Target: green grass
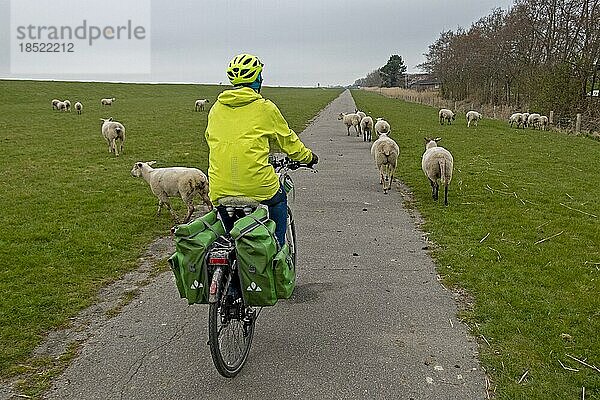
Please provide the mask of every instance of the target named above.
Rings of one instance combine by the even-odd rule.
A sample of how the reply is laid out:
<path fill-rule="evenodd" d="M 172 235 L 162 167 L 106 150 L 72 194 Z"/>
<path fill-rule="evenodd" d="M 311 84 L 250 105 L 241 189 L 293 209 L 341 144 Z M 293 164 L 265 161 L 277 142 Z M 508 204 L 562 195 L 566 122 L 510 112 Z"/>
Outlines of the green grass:
<path fill-rule="evenodd" d="M 160 218 L 155 217 L 157 201 L 143 180 L 131 177 L 130 171 L 135 161 L 158 160 L 158 167 L 178 165 L 207 169 L 207 147 L 203 136 L 208 112 L 193 112 L 196 98 L 209 98 L 212 104 L 225 87 L 215 86 L 12 81 L 0 81 L 0 138 L 2 145 L 0 192 L 0 294 L 0 378 L 7 378 L 40 363 L 29 356 L 48 331 L 67 325 L 70 317 L 94 302 L 99 288 L 134 268 L 146 245 L 158 236 L 167 234 L 173 221 L 166 209 Z M 339 94 L 338 90 L 280 88 L 264 88 L 263 95 L 277 103 L 293 129 L 299 132 L 316 113 Z M 112 116 L 126 126 L 125 152 L 119 159 L 110 154 L 100 132 L 100 119 Z M 84 105 L 83 115 L 53 111 L 50 102 L 54 98 L 81 101 Z M 99 100 L 104 97 L 117 97 L 113 107 L 102 107 Z M 184 211 L 181 201 L 173 200 L 180 216 Z"/>
<path fill-rule="evenodd" d="M 474 306 L 462 313 L 474 334 L 480 338 L 481 359 L 490 376 L 499 399 L 582 399 L 582 387 L 586 388 L 586 399 L 600 399 L 600 374 L 566 356 L 570 355 L 600 368 L 600 219 L 581 212 L 600 216 L 599 185 L 600 143 L 591 139 L 552 132 L 511 129 L 506 122 L 488 119 L 481 121 L 478 128 L 466 128 L 464 114 L 459 115 L 452 126 L 440 126 L 437 120 L 437 109 L 387 98 L 363 91 L 352 91 L 359 108 L 375 117 L 384 116 L 392 125 L 392 136 L 401 148 L 397 177 L 408 185 L 414 193 L 414 204 L 426 221 L 423 228 L 436 245 L 434 252 L 439 272 L 449 285 L 467 290 L 474 300 Z M 425 136 L 442 137 L 441 145 L 452 152 L 454 159 L 454 173 L 449 192 L 449 207 L 443 207 L 443 194 L 438 204 L 431 199 L 431 186 L 420 168 Z M 576 368 L 579 372 L 564 370 L 559 360 L 566 366 Z M 560 233 L 551 239 L 535 243 Z"/>

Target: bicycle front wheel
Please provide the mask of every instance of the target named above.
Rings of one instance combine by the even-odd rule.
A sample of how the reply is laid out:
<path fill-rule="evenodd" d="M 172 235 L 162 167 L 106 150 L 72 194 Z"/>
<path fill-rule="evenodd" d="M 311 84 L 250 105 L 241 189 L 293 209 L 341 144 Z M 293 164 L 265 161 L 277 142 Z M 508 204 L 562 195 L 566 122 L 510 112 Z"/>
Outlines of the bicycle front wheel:
<path fill-rule="evenodd" d="M 209 343 L 213 362 L 218 372 L 224 377 L 231 378 L 238 374 L 246 362 L 250 349 L 253 337 L 255 321 L 255 313 L 253 309 L 246 306 L 242 297 L 235 298 L 231 295 L 223 294 L 220 300 L 209 305 Z"/>
<path fill-rule="evenodd" d="M 286 234 L 286 242 L 290 249 L 290 253 L 292 257 L 294 268 L 296 268 L 297 242 L 296 244 L 296 233 L 293 215 L 291 210 L 288 205 L 288 216 Z"/>

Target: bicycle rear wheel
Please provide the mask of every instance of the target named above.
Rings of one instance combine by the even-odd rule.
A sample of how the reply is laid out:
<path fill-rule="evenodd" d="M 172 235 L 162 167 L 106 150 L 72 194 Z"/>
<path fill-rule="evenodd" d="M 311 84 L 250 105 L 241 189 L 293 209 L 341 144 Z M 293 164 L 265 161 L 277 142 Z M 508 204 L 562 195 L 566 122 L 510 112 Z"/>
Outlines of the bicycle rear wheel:
<path fill-rule="evenodd" d="M 213 362 L 218 372 L 224 377 L 231 378 L 238 374 L 246 362 L 250 349 L 253 337 L 255 322 L 255 313 L 253 309 L 246 306 L 242 297 L 233 298 L 233 296 L 224 293 L 219 301 L 209 304 L 209 343 Z"/>

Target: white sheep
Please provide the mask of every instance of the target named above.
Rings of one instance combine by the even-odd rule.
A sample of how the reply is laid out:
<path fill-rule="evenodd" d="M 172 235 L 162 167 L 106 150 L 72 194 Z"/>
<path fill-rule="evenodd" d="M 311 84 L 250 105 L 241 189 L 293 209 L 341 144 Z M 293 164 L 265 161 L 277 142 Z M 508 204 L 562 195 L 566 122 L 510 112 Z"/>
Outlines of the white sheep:
<path fill-rule="evenodd" d="M 200 195 L 205 205 L 210 209 L 214 208 L 208 196 L 209 188 L 209 183 L 207 177 L 201 170 L 194 168 L 181 167 L 155 168 L 150 167 L 156 162 L 153 161 L 149 162 L 136 162 L 131 171 L 132 177 L 142 177 L 150 186 L 152 193 L 159 199 L 157 216 L 160 216 L 162 205 L 166 206 L 175 220 L 178 221 L 178 217 L 171 206 L 168 198 L 179 196 L 187 206 L 188 212 L 183 222 L 186 223 L 190 220 L 194 210 L 193 200 L 196 195 Z"/>
<path fill-rule="evenodd" d="M 81 114 L 82 112 L 83 107 L 82 103 L 78 101 L 74 105 L 75 111 L 76 109 L 77 114 Z"/>
<path fill-rule="evenodd" d="M 527 122 L 527 126 L 534 128 L 534 129 L 539 128 L 539 120 L 541 116 L 539 113 L 532 113 L 528 115 Z"/>
<path fill-rule="evenodd" d="M 56 109 L 60 111 L 67 111 L 67 103 L 63 102 L 64 101 L 59 101 L 56 105 Z"/>
<path fill-rule="evenodd" d="M 65 110 L 63 111 L 67 111 L 70 112 L 71 110 L 71 102 L 67 99 L 68 100 L 64 100 L 63 102 L 65 106 Z"/>
<path fill-rule="evenodd" d="M 369 116 L 365 116 L 365 117 L 361 119 L 360 126 L 360 128 L 363 134 L 363 141 L 366 141 L 371 142 L 372 140 L 372 133 L 374 125 L 373 119 Z"/>
<path fill-rule="evenodd" d="M 450 125 L 454 119 L 455 121 L 455 116 L 454 112 L 448 109 L 441 109 L 438 114 L 439 118 L 439 122 L 442 126 L 446 122 Z"/>
<path fill-rule="evenodd" d="M 521 113 L 521 126 L 523 129 L 527 127 L 528 125 L 528 120 L 530 113 L 525 112 L 527 113 Z"/>
<path fill-rule="evenodd" d="M 106 119 L 101 119 L 102 123 L 101 130 L 103 136 L 107 142 L 108 148 L 109 153 L 115 153 L 116 156 L 123 152 L 124 143 L 125 139 L 125 129 L 123 125 L 117 121 L 113 121 L 113 117 Z"/>
<path fill-rule="evenodd" d="M 59 99 L 53 99 L 52 102 L 52 109 L 54 109 L 58 110 L 57 104 L 61 102 Z"/>
<path fill-rule="evenodd" d="M 547 130 L 549 124 L 549 120 L 547 116 L 543 115 L 541 117 L 540 115 L 539 121 L 540 129 L 545 131 L 546 130 Z"/>
<path fill-rule="evenodd" d="M 360 119 L 361 117 L 361 122 L 363 118 L 366 117 L 366 113 L 363 112 L 358 110 L 359 109 L 355 109 L 355 114 L 359 115 Z"/>
<path fill-rule="evenodd" d="M 375 126 L 374 125 L 375 132 L 379 135 L 385 134 L 389 134 L 391 130 L 390 124 L 385 120 L 380 117 L 376 119 Z"/>
<path fill-rule="evenodd" d="M 438 181 L 439 178 L 444 185 L 444 204 L 448 206 L 448 186 L 452 178 L 453 166 L 453 158 L 450 152 L 442 147 L 437 146 L 437 142 L 441 140 L 441 138 L 432 139 L 430 138 L 425 138 L 426 149 L 422 157 L 422 169 L 429 180 L 432 188 L 432 194 L 433 200 L 438 201 L 439 184 Z"/>
<path fill-rule="evenodd" d="M 517 128 L 520 126 L 522 119 L 522 113 L 513 113 L 509 118 L 509 123 L 512 128 L 515 124 Z"/>
<path fill-rule="evenodd" d="M 483 118 L 481 114 L 478 112 L 474 111 L 470 111 L 466 113 L 467 127 L 471 127 L 470 126 L 472 122 L 476 125 L 474 126 L 478 126 L 478 120 L 480 120 Z"/>
<path fill-rule="evenodd" d="M 112 106 L 112 104 L 115 100 L 116 102 L 116 98 L 112 97 L 114 98 L 105 98 L 101 99 L 101 105 L 106 106 Z"/>
<path fill-rule="evenodd" d="M 342 120 L 343 122 L 347 127 L 348 134 L 346 135 L 350 136 L 350 134 L 349 130 L 351 126 L 353 126 L 358 136 L 360 135 L 360 118 L 357 114 L 353 113 L 340 113 L 338 117 L 338 120 Z"/>
<path fill-rule="evenodd" d="M 387 133 L 381 133 L 378 139 L 373 144 L 371 147 L 371 154 L 375 162 L 380 175 L 380 184 L 382 184 L 384 193 L 385 195 L 390 190 L 395 171 L 397 165 L 397 161 L 400 151 L 399 147 L 393 139 L 389 138 Z"/>
<path fill-rule="evenodd" d="M 195 101 L 195 111 L 204 111 L 205 109 L 206 104 L 210 102 L 209 101 L 208 99 L 199 99 Z"/>

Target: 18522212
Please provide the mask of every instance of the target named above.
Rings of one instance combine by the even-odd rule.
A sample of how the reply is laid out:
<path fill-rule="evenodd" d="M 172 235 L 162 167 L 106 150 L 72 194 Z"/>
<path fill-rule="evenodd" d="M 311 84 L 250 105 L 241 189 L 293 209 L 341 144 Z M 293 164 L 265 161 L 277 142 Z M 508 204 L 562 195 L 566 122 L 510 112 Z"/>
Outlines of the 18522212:
<path fill-rule="evenodd" d="M 25 53 L 73 53 L 75 48 L 74 43 L 47 43 L 43 42 L 39 43 L 35 42 L 29 42 L 23 43 L 22 41 L 19 45 L 20 52 Z"/>

